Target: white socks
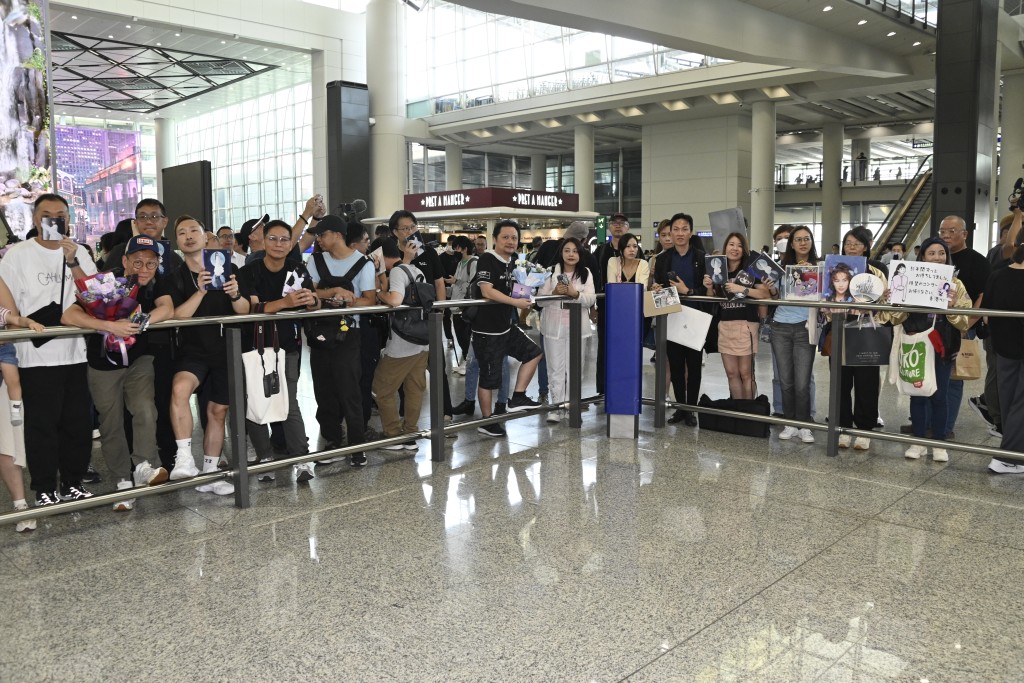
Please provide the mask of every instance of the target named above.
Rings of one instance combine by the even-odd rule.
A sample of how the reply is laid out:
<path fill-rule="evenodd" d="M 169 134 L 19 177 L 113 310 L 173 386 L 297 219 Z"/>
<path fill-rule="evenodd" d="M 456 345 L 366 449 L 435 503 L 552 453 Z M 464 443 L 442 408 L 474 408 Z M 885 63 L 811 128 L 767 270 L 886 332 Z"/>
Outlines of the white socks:
<path fill-rule="evenodd" d="M 214 456 L 204 455 L 203 462 L 203 473 L 216 471 L 219 458 L 219 456 Z"/>

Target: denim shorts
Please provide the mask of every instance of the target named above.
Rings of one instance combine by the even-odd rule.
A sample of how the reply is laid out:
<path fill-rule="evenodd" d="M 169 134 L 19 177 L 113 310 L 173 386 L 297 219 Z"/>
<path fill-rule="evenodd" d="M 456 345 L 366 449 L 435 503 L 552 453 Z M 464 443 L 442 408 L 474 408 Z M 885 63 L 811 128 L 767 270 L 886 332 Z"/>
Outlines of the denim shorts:
<path fill-rule="evenodd" d="M 17 366 L 18 364 L 18 360 L 15 345 L 12 343 L 0 344 L 0 364 L 5 364 Z"/>

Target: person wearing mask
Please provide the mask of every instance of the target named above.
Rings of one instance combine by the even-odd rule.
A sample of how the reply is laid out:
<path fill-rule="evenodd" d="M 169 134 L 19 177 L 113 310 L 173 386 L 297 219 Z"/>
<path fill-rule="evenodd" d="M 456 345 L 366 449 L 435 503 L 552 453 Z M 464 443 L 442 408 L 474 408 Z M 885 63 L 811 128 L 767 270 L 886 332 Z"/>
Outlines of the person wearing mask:
<path fill-rule="evenodd" d="M 772 347 L 782 391 L 783 416 L 789 420 L 811 422 L 810 406 L 811 396 L 810 385 L 813 368 L 815 349 L 808 336 L 808 312 L 814 310 L 807 307 L 787 306 L 777 306 L 772 325 Z M 794 265 L 814 265 L 819 262 L 811 230 L 805 226 L 798 226 L 792 229 L 781 263 L 783 267 Z M 789 440 L 797 436 L 805 443 L 812 443 L 816 440 L 810 429 L 786 425 L 779 434 L 780 440 Z"/>
<path fill-rule="evenodd" d="M 762 283 L 749 287 L 735 282 L 736 277 L 747 268 L 750 253 L 746 237 L 743 233 L 733 232 L 726 237 L 723 251 L 727 261 L 727 280 L 723 285 L 715 286 L 710 275 L 704 274 L 704 286 L 709 292 L 714 288 L 713 295 L 727 297 L 728 301 L 719 305 L 718 338 L 718 348 L 728 380 L 731 399 L 754 399 L 756 390 L 753 372 L 753 359 L 757 352 L 759 323 L 757 306 L 745 303 L 749 299 L 764 299 L 770 297 L 767 285 Z"/>
<path fill-rule="evenodd" d="M 656 256 L 652 289 L 674 286 L 685 304 L 697 308 L 701 306 L 684 301 L 686 297 L 692 295 L 704 295 L 705 253 L 697 246 L 699 242 L 691 242 L 693 235 L 692 217 L 684 213 L 677 213 L 670 218 L 673 247 Z M 702 351 L 692 349 L 670 341 L 667 346 L 667 352 L 673 388 L 676 402 L 689 405 L 697 405 L 702 375 Z M 677 409 L 668 421 L 674 424 L 684 422 L 689 426 L 697 426 L 697 418 L 692 412 L 684 409 Z"/>
<path fill-rule="evenodd" d="M 894 324 L 902 324 L 906 333 L 917 333 L 927 330 L 933 325 L 943 341 L 942 354 L 936 349 L 933 368 L 937 389 L 930 397 L 912 396 L 910 400 L 911 417 L 914 437 L 925 438 L 930 428 L 932 439 L 945 441 L 949 430 L 946 425 L 949 413 L 947 403 L 950 390 L 950 379 L 956 354 L 960 347 L 961 333 L 967 330 L 970 319 L 963 315 L 952 315 L 895 312 L 890 315 Z M 921 246 L 922 262 L 951 265 L 950 249 L 942 239 L 933 237 L 924 241 Z M 971 300 L 963 283 L 955 277 L 948 292 L 949 308 L 971 308 Z M 906 449 L 904 456 L 909 459 L 918 459 L 927 453 L 927 446 L 913 445 Z M 948 462 L 948 452 L 943 448 L 932 448 L 934 462 Z"/>
<path fill-rule="evenodd" d="M 840 426 L 844 428 L 857 428 L 863 430 L 872 430 L 878 427 L 879 409 L 878 405 L 881 385 L 879 366 L 843 366 L 841 370 L 840 401 Z M 862 256 L 870 259 L 871 234 L 865 227 L 859 226 L 847 232 L 843 239 L 843 255 L 857 257 Z M 868 260 L 868 271 L 880 279 L 885 289 L 887 278 L 879 263 Z M 854 449 L 865 450 L 870 449 L 870 439 L 858 436 L 852 443 Z M 851 436 L 843 433 L 839 438 L 839 448 L 847 448 L 851 446 Z M 885 312 L 874 313 L 875 323 L 883 324 L 889 321 L 889 314 Z M 830 357 L 830 363 L 841 362 L 840 358 Z M 853 317 L 855 310 L 847 310 L 848 317 Z M 831 317 L 831 313 L 826 311 L 826 317 Z"/>
<path fill-rule="evenodd" d="M 453 237 L 450 243 L 454 252 L 460 259 L 456 266 L 452 286 L 452 300 L 467 299 L 470 285 L 476 274 L 478 258 L 474 253 L 473 242 L 464 236 L 458 235 Z M 454 312 L 452 318 L 452 324 L 461 360 L 454 370 L 457 374 L 465 375 L 467 366 L 470 343 L 470 325 L 462 319 L 461 312 Z"/>
<path fill-rule="evenodd" d="M 606 269 L 606 283 L 639 283 L 646 287 L 650 279 L 650 266 L 641 256 L 639 242 L 637 238 L 629 232 L 619 238 L 619 256 L 615 256 L 609 259 Z"/>
<path fill-rule="evenodd" d="M 1000 448 L 1020 453 L 1024 451 L 1024 346 L 1021 342 L 1024 337 L 1024 321 L 1018 318 L 988 317 L 987 322 L 997 364 L 999 403 L 1003 418 Z M 993 272 L 984 290 L 984 307 L 994 310 L 1024 312 L 1024 246 L 1017 246 L 1012 254 L 1010 264 Z M 1024 461 L 1011 461 L 993 458 L 988 465 L 988 471 L 994 474 L 1024 474 Z"/>
<path fill-rule="evenodd" d="M 549 365 L 549 386 L 552 405 L 559 406 L 569 399 L 567 395 L 569 361 L 569 305 L 579 305 L 588 310 L 596 300 L 593 275 L 581 263 L 582 244 L 575 238 L 569 237 L 562 240 L 562 248 L 558 260 L 554 265 L 552 275 L 539 290 L 538 295 L 557 295 L 570 297 L 571 301 L 547 302 L 542 303 L 541 328 L 545 352 Z M 557 424 L 567 418 L 567 410 L 562 408 L 548 413 L 546 422 Z M 590 337 L 590 325 L 583 325 L 582 338 Z"/>
<path fill-rule="evenodd" d="M 985 286 L 991 271 L 991 265 L 985 256 L 971 248 L 967 244 L 968 233 L 965 221 L 959 216 L 948 216 L 940 222 L 938 235 L 948 246 L 951 262 L 957 271 L 959 280 L 963 283 L 974 308 L 980 307 Z M 948 410 L 945 439 L 953 438 L 963 394 L 964 385 L 962 380 L 950 380 L 947 406 Z M 966 330 L 962 331 L 965 338 L 976 339 L 976 327 L 981 317 L 972 317 Z"/>
<path fill-rule="evenodd" d="M 600 280 L 596 283 L 598 293 L 603 292 L 605 275 L 608 271 L 608 262 L 619 255 L 619 239 L 629 231 L 629 224 L 626 215 L 622 213 L 615 213 L 610 217 L 608 225 L 609 240 L 599 246 L 595 255 L 599 271 L 593 274 Z M 596 390 L 598 394 L 605 394 L 605 350 L 606 338 L 605 307 L 604 298 L 597 302 L 597 316 L 598 336 L 596 366 Z"/>

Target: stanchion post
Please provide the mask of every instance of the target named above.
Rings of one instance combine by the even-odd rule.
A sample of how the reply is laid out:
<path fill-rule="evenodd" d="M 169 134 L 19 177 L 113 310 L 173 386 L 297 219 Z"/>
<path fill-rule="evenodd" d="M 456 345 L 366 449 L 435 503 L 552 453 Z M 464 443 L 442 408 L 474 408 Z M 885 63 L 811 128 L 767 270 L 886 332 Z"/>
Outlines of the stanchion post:
<path fill-rule="evenodd" d="M 579 429 L 582 424 L 581 408 L 582 388 L 582 305 L 569 305 L 569 379 L 568 383 L 569 405 L 569 427 Z"/>
<path fill-rule="evenodd" d="M 667 319 L 663 316 L 654 320 L 656 356 L 655 369 L 655 415 L 654 424 L 655 428 L 663 428 L 666 424 L 666 409 L 665 400 L 668 389 L 665 374 L 667 363 Z"/>
<path fill-rule="evenodd" d="M 840 422 L 840 406 L 844 333 L 847 314 L 845 309 L 836 311 L 832 316 L 832 332 L 831 355 L 828 423 L 826 453 L 830 457 L 838 456 L 838 445 Z M 809 308 L 809 315 L 816 315 L 817 310 Z"/>
<path fill-rule="evenodd" d="M 444 386 L 446 367 L 444 355 L 446 349 L 443 336 L 443 310 L 433 310 L 429 315 L 429 326 L 428 367 L 430 375 L 430 428 L 431 460 L 437 462 L 445 461 L 444 446 L 445 442 L 444 429 Z"/>
<path fill-rule="evenodd" d="M 233 459 L 233 477 L 235 506 L 239 508 L 250 508 L 250 501 L 247 464 L 247 453 L 245 423 L 246 412 L 243 363 L 242 365 L 241 332 L 239 326 L 226 326 L 224 330 L 227 350 L 227 365 L 230 406 L 228 424 L 228 438 Z M 282 390 L 287 390 L 282 380 Z"/>

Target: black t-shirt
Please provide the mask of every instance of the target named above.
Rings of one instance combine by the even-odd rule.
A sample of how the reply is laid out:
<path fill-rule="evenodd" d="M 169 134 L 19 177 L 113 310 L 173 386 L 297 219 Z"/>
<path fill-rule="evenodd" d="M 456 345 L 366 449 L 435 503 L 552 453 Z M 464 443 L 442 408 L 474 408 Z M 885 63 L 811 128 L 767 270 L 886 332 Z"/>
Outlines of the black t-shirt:
<path fill-rule="evenodd" d="M 221 333 L 219 322 L 208 325 L 184 327 L 178 331 L 179 345 L 182 356 L 201 360 L 213 366 L 222 366 L 226 364 L 226 343 Z M 178 307 L 198 291 L 197 279 L 199 275 L 192 272 L 186 264 L 169 276 L 161 279 L 157 285 L 157 297 L 170 296 L 174 306 Z M 226 316 L 234 314 L 230 297 L 222 290 L 211 290 L 206 293 L 192 317 L 213 316 Z M 225 265 L 227 278 L 237 273 L 234 264 Z M 239 294 L 244 297 L 249 297 L 248 292 L 240 286 Z"/>
<path fill-rule="evenodd" d="M 719 304 L 719 321 L 737 321 L 758 322 L 758 310 L 756 305 L 744 303 L 751 300 L 745 296 L 740 298 L 734 298 Z M 731 283 L 743 268 L 728 273 L 728 281 Z M 723 287 L 720 291 L 716 291 L 716 295 L 720 295 L 728 296 Z"/>
<path fill-rule="evenodd" d="M 444 250 L 438 257 L 443 269 L 444 277 L 454 277 L 458 265 L 462 259 L 461 254 L 454 251 L 450 253 Z"/>
<path fill-rule="evenodd" d="M 86 335 L 88 365 L 94 369 L 104 371 L 122 369 L 126 367 L 120 349 L 107 352 L 105 342 L 106 335 L 98 333 Z M 126 349 L 129 366 L 137 358 L 144 355 L 151 355 L 149 340 L 150 332 L 135 335 L 135 341 L 132 346 Z M 156 290 L 156 277 L 147 286 L 139 288 L 136 300 L 144 313 L 149 313 L 155 308 Z M 109 271 L 117 277 L 125 276 L 123 268 L 116 268 Z M 81 306 L 76 301 L 75 306 Z"/>
<path fill-rule="evenodd" d="M 1024 311 L 1024 270 L 1008 267 L 1004 267 L 993 272 L 984 291 L 984 307 L 996 310 L 1015 311 Z M 1015 318 L 989 317 L 988 322 L 993 346 L 996 353 L 1006 358 L 1017 360 L 1024 359 L 1024 320 Z"/>
<path fill-rule="evenodd" d="M 265 260 L 256 261 L 241 268 L 237 274 L 240 290 L 256 297 L 262 303 L 268 303 L 282 298 L 286 283 L 292 286 L 297 282 L 303 287 L 312 291 L 313 285 L 310 277 L 303 263 L 288 258 L 280 271 L 272 272 L 267 268 Z M 300 320 L 286 318 L 276 323 L 280 347 L 286 351 L 297 351 L 301 349 Z M 242 334 L 242 344 L 244 352 L 254 349 L 254 325 L 249 324 L 244 327 Z M 272 331 L 267 327 L 265 341 L 265 345 L 272 346 Z M 305 311 L 305 306 L 285 310 Z"/>
<path fill-rule="evenodd" d="M 964 285 L 972 302 L 976 301 L 984 291 L 991 269 L 991 265 L 986 257 L 969 247 L 958 252 L 951 254 L 951 261 L 953 265 L 959 271 L 958 277 Z"/>
<path fill-rule="evenodd" d="M 426 282 L 433 284 L 436 279 L 445 277 L 445 272 L 440 257 L 434 249 L 425 246 L 420 254 L 413 259 L 411 264 L 417 267 L 423 274 Z"/>
<path fill-rule="evenodd" d="M 489 250 L 478 259 L 477 269 L 477 278 L 479 283 L 492 285 L 496 291 L 511 296 L 514 279 L 512 272 L 516 266 L 512 258 L 506 262 L 493 251 Z M 505 304 L 494 304 L 480 307 L 471 328 L 473 332 L 487 334 L 500 334 L 510 329 L 515 310 L 513 306 Z"/>

